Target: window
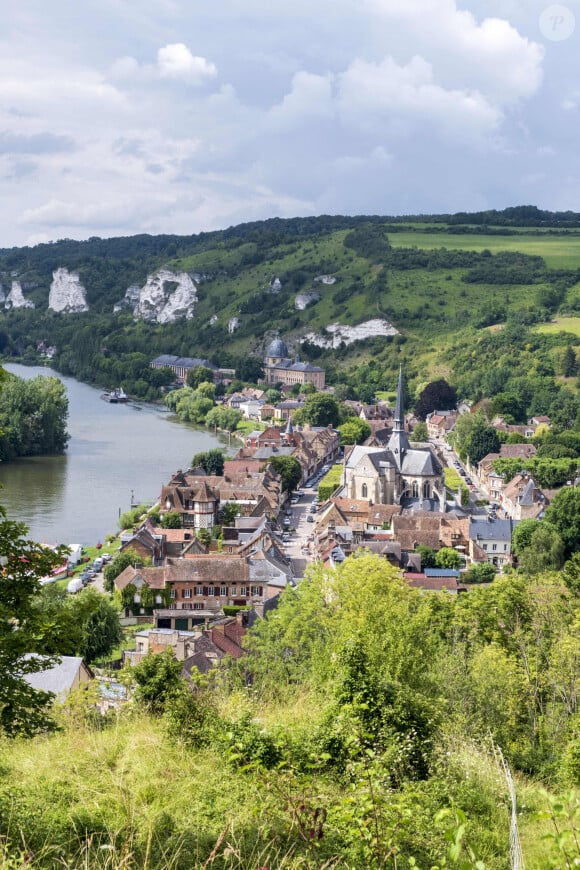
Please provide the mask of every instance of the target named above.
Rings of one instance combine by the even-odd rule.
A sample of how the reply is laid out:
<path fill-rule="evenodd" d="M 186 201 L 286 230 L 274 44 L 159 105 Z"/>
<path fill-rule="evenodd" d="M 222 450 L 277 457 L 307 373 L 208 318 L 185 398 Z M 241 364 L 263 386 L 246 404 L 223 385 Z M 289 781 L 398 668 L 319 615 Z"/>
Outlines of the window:
<path fill-rule="evenodd" d="M 497 550 L 497 544 L 493 544 L 492 546 L 492 550 L 495 551 Z"/>
<path fill-rule="evenodd" d="M 419 487 L 417 482 L 415 480 L 412 485 L 412 497 L 417 498 L 419 495 Z"/>
<path fill-rule="evenodd" d="M 430 498 L 431 493 L 430 490 L 430 484 L 426 481 L 423 485 L 423 498 L 427 498 L 426 499 Z"/>
<path fill-rule="evenodd" d="M 220 596 L 224 597 L 227 596 L 227 586 L 222 585 L 220 588 Z"/>
<path fill-rule="evenodd" d="M 247 587 L 245 586 L 241 586 L 240 589 L 240 596 L 247 596 Z"/>
<path fill-rule="evenodd" d="M 486 551 L 487 549 L 487 545 L 488 547 L 487 543 L 483 543 L 482 545 L 482 549 Z"/>
<path fill-rule="evenodd" d="M 203 594 L 203 587 L 201 586 L 196 586 L 195 589 L 195 595 L 198 596 L 202 596 Z"/>
<path fill-rule="evenodd" d="M 262 587 L 258 586 L 252 586 L 251 589 L 251 594 L 255 596 L 261 596 L 262 594 Z"/>
<path fill-rule="evenodd" d="M 213 586 L 209 586 L 208 589 L 208 596 L 214 596 L 215 594 L 215 587 Z"/>
<path fill-rule="evenodd" d="M 195 602 L 197 603 L 194 603 L 194 610 L 202 610 L 203 608 L 203 603 L 199 602 Z"/>
<path fill-rule="evenodd" d="M 231 554 L 233 553 L 233 548 L 232 546 L 228 546 L 228 553 Z"/>
<path fill-rule="evenodd" d="M 173 587 L 170 591 L 170 598 L 174 599 L 175 597 L 176 599 L 176 591 Z"/>
<path fill-rule="evenodd" d="M 234 597 L 237 593 L 237 588 L 236 586 L 232 586 L 230 590 L 230 594 Z"/>
<path fill-rule="evenodd" d="M 191 598 L 191 589 L 183 589 L 182 592 L 182 596 L 184 599 L 188 599 Z"/>
<path fill-rule="evenodd" d="M 366 499 L 368 496 L 368 488 L 366 483 L 365 482 L 362 486 L 361 495 L 362 493 L 362 498 Z"/>

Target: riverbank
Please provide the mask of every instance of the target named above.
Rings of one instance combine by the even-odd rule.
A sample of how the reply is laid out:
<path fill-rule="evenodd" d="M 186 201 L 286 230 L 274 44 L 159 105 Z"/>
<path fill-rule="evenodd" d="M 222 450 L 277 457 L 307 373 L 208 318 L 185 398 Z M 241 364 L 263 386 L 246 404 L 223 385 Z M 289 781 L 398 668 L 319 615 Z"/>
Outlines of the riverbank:
<path fill-rule="evenodd" d="M 8 464 L 0 464 L 0 502 L 6 508 L 9 518 L 26 524 L 32 539 L 50 544 L 73 542 L 91 546 L 117 527 L 119 516 L 135 503 L 152 504 L 158 500 L 162 486 L 180 469 L 189 467 L 193 455 L 218 447 L 228 451 L 230 446 L 224 437 L 204 428 L 178 421 L 163 405 L 140 403 L 109 404 L 100 400 L 100 390 L 59 374 L 47 366 L 35 367 L 11 364 L 5 364 L 6 369 L 23 378 L 32 378 L 39 374 L 58 377 L 65 385 L 69 402 L 68 428 L 70 440 L 65 454 L 57 456 L 28 457 Z"/>

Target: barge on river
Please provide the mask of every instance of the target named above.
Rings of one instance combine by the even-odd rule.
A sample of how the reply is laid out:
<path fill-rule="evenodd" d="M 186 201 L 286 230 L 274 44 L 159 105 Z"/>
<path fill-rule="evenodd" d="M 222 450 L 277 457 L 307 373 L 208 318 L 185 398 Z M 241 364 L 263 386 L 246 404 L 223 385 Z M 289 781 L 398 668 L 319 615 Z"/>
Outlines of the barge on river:
<path fill-rule="evenodd" d="M 124 391 L 122 387 L 120 387 L 102 394 L 101 397 L 104 401 L 111 403 L 126 403 L 128 400 L 128 396 Z"/>

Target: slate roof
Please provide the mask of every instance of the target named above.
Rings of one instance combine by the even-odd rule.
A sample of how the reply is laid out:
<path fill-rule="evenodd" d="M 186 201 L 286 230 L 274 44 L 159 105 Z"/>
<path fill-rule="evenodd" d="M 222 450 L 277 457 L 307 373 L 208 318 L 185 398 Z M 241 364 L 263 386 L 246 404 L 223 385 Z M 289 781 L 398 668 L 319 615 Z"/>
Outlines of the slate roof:
<path fill-rule="evenodd" d="M 442 474 L 442 467 L 430 448 L 408 448 L 404 454 L 400 473 L 415 476 L 437 476 Z M 378 447 L 367 447 L 363 445 L 356 445 L 348 456 L 345 463 L 347 468 L 355 468 L 366 455 L 380 473 L 381 463 L 388 463 L 397 467 L 396 460 L 391 450 Z"/>
<path fill-rule="evenodd" d="M 57 697 L 62 698 L 70 692 L 81 667 L 85 667 L 82 657 L 70 656 L 62 656 L 61 662 L 43 671 L 23 675 L 25 680 L 35 690 L 54 693 Z M 28 654 L 25 658 L 43 659 L 43 656 Z M 92 672 L 87 668 L 91 676 Z"/>
<path fill-rule="evenodd" d="M 511 542 L 512 533 L 518 522 L 517 520 L 507 519 L 484 519 L 472 518 L 470 523 L 469 534 L 471 540 L 483 539 L 484 540 L 494 540 L 500 542 Z"/>

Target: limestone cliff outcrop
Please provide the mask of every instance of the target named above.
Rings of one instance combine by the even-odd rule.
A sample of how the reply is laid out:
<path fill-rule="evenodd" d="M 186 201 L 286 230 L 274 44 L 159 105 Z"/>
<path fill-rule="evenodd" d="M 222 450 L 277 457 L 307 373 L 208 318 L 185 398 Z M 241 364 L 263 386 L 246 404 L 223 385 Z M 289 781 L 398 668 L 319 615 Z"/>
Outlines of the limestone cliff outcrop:
<path fill-rule="evenodd" d="M 23 292 L 21 284 L 18 280 L 13 280 L 11 284 L 11 289 L 6 297 L 4 305 L 6 309 L 13 308 L 35 308 L 34 303 L 30 300 L 26 299 Z"/>
<path fill-rule="evenodd" d="M 301 339 L 319 347 L 328 348 L 336 348 L 342 344 L 348 345 L 358 340 L 381 336 L 387 337 L 398 335 L 399 331 L 389 322 L 385 320 L 373 319 L 352 327 L 336 323 L 328 325 L 325 330 L 328 335 L 324 336 L 310 332 Z"/>
<path fill-rule="evenodd" d="M 53 272 L 53 280 L 50 287 L 48 306 L 49 309 L 59 313 L 79 313 L 88 311 L 89 307 L 86 301 L 86 291 L 79 278 L 78 273 L 70 272 L 66 267 L 60 267 Z"/>
<path fill-rule="evenodd" d="M 172 323 L 182 319 L 191 319 L 194 315 L 194 310 L 198 300 L 197 288 L 190 275 L 185 272 L 174 273 L 166 269 L 162 269 L 148 276 L 145 286 L 139 288 L 134 285 L 128 288 L 123 302 L 115 306 L 115 310 L 125 307 L 132 308 L 134 318 L 159 323 Z"/>

